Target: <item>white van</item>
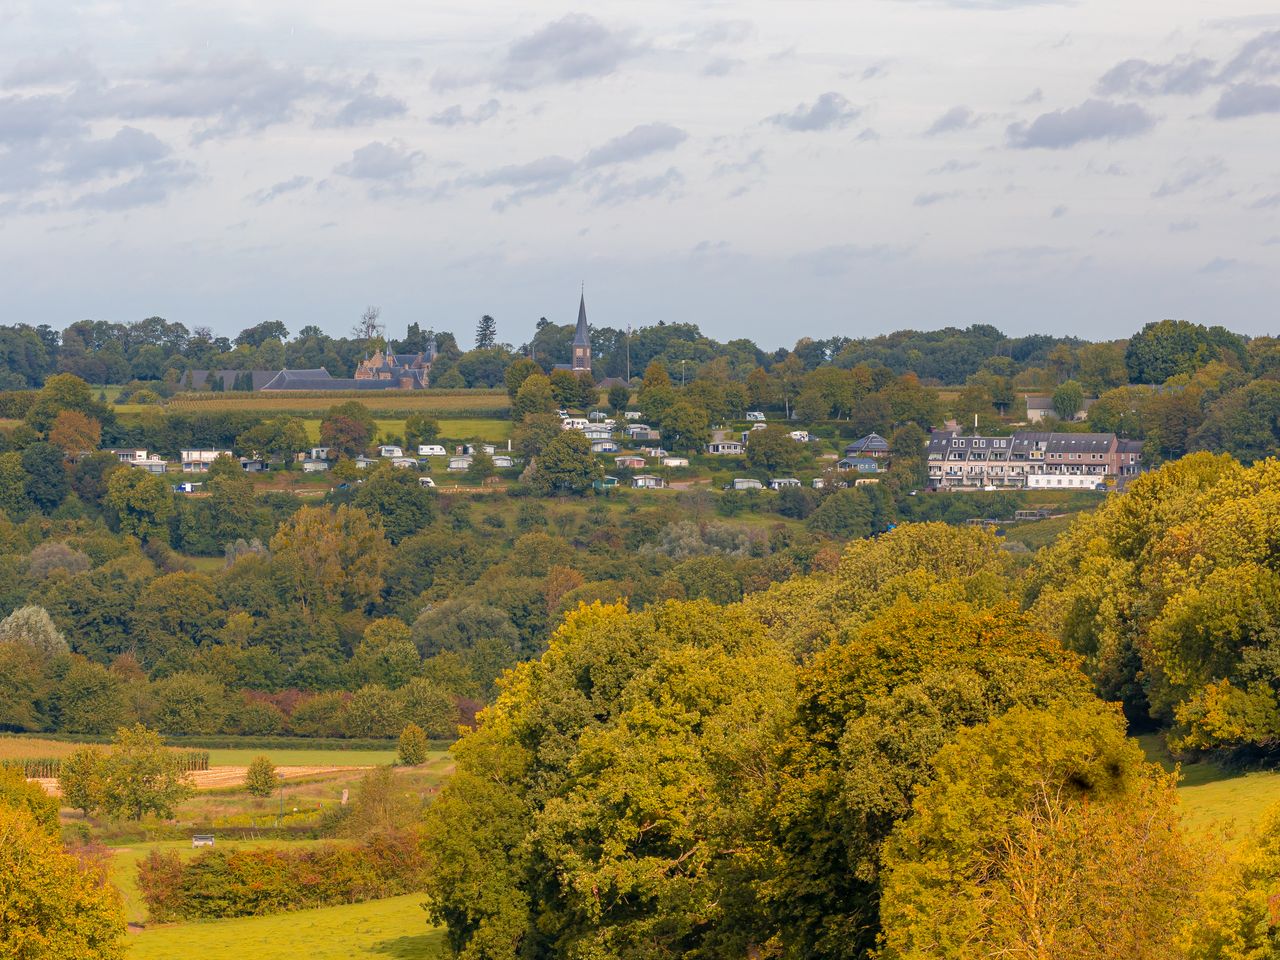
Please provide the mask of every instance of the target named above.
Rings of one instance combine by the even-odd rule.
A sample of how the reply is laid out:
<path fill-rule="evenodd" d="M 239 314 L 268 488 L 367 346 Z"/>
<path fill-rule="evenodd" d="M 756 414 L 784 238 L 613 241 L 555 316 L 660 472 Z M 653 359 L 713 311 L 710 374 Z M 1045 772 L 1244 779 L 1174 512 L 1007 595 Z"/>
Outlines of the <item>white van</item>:
<path fill-rule="evenodd" d="M 437 444 L 420 444 L 417 449 L 418 456 L 424 457 L 427 456 L 447 456 L 447 451 L 444 446 Z"/>
<path fill-rule="evenodd" d="M 750 411 L 745 414 L 745 418 L 747 421 L 758 422 L 764 422 L 766 419 L 764 412 L 754 411 Z"/>
<path fill-rule="evenodd" d="M 436 485 L 431 477 L 428 476 L 418 477 L 418 482 L 421 487 L 428 488 L 435 488 Z"/>

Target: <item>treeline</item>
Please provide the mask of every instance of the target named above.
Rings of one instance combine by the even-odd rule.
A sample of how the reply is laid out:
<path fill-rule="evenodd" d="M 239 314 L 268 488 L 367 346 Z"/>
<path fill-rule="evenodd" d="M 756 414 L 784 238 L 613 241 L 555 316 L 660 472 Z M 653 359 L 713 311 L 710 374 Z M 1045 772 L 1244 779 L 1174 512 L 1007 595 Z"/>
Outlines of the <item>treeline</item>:
<path fill-rule="evenodd" d="M 517 667 L 494 704 L 454 749 L 458 770 L 425 816 L 432 912 L 460 957 L 677 955 L 878 958 L 1029 956 L 1200 960 L 1265 955 L 1277 945 L 1266 898 L 1280 879 L 1280 822 L 1268 819 L 1256 844 L 1231 851 L 1181 825 L 1173 778 L 1145 760 L 1118 710 L 1097 697 L 1077 655 L 1046 629 L 1047 610 L 1019 605 L 1024 573 L 996 538 L 978 531 L 923 523 L 851 545 L 833 570 L 791 580 L 730 606 L 676 600 L 640 611 L 599 603 L 570 615 L 540 659 Z"/>

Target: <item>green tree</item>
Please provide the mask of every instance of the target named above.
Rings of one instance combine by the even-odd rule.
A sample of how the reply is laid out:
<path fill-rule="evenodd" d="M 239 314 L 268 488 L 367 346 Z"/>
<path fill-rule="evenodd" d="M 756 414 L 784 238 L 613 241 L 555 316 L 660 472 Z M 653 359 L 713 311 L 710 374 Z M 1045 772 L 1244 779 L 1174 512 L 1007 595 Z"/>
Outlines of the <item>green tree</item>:
<path fill-rule="evenodd" d="M 170 675 L 154 682 L 150 690 L 154 704 L 152 719 L 159 731 L 170 734 L 211 734 L 221 731 L 226 710 L 227 693 L 223 685 L 212 678 L 199 674 L 183 672 Z"/>
<path fill-rule="evenodd" d="M 278 458 L 288 461 L 294 454 L 307 448 L 308 440 L 304 422 L 298 417 L 277 417 L 263 422 L 240 434 L 234 442 L 234 448 L 249 456 Z"/>
<path fill-rule="evenodd" d="M 608 403 L 610 407 L 616 414 L 620 415 L 627 409 L 630 402 L 631 394 L 629 388 L 621 384 L 615 384 L 608 390 Z"/>
<path fill-rule="evenodd" d="M 1177 375 L 1189 374 L 1215 360 L 1224 360 L 1238 367 L 1243 366 L 1247 358 L 1243 339 L 1219 326 L 1207 327 L 1187 321 L 1166 319 L 1148 324 L 1129 340 L 1123 359 L 1132 383 L 1160 384 Z"/>
<path fill-rule="evenodd" d="M 1052 403 L 1055 414 L 1062 420 L 1067 421 L 1072 420 L 1083 406 L 1084 396 L 1083 390 L 1079 383 L 1073 380 L 1066 380 L 1053 392 Z"/>
<path fill-rule="evenodd" d="M 901 823 L 886 846 L 881 921 L 884 933 L 880 955 L 887 960 L 944 956 L 975 959 L 1001 955 L 1103 960 L 1119 956 L 1155 960 L 1178 955 L 1182 930 L 1204 879 L 1205 864 L 1197 859 L 1181 829 L 1171 778 L 1146 761 L 1136 743 L 1126 739 L 1120 717 L 1098 703 L 1043 710 L 1018 709 L 964 732 L 937 755 L 934 780 L 918 794 L 914 817 Z"/>
<path fill-rule="evenodd" d="M 523 420 L 530 414 L 542 414 L 555 413 L 557 398 L 553 396 L 551 380 L 539 372 L 531 374 L 524 379 L 513 399 L 512 408 L 512 419 Z"/>
<path fill-rule="evenodd" d="M 493 458 L 488 454 L 478 450 L 471 458 L 471 463 L 464 475 L 466 480 L 470 483 L 480 483 L 496 474 Z"/>
<path fill-rule="evenodd" d="M 426 413 L 412 413 L 405 420 L 405 445 L 410 450 L 416 450 L 419 445 L 432 443 L 437 440 L 440 434 L 440 425 L 437 419 Z"/>
<path fill-rule="evenodd" d="M 593 483 L 603 475 L 603 471 L 591 450 L 591 442 L 579 431 L 563 431 L 545 446 L 538 458 L 531 482 L 536 489 L 544 495 L 580 494 L 590 490 Z"/>
<path fill-rule="evenodd" d="M 400 763 L 409 766 L 418 766 L 426 761 L 428 753 L 428 742 L 423 729 L 414 723 L 410 722 L 404 727 L 399 739 L 398 754 Z"/>
<path fill-rule="evenodd" d="M 102 423 L 115 420 L 108 407 L 94 398 L 91 388 L 84 380 L 72 374 L 60 373 L 48 377 L 36 396 L 26 416 L 26 422 L 38 432 L 47 433 L 53 426 L 59 413 L 65 410 L 75 411 Z"/>
<path fill-rule="evenodd" d="M 510 399 L 514 401 L 522 384 L 531 376 L 537 374 L 542 374 L 542 368 L 532 359 L 525 357 L 520 357 L 512 362 L 506 369 L 504 373 L 504 383 Z"/>
<path fill-rule="evenodd" d="M 711 439 L 708 411 L 683 400 L 678 400 L 665 410 L 657 422 L 664 444 L 673 450 L 701 451 Z"/>
<path fill-rule="evenodd" d="M 179 757 L 164 746 L 160 735 L 138 724 L 117 730 L 112 749 L 104 763 L 102 807 L 108 816 L 140 820 L 149 813 L 162 818 L 172 818 L 174 805 L 191 796 L 194 792 L 186 775 L 180 771 Z"/>
<path fill-rule="evenodd" d="M 121 532 L 145 540 L 157 539 L 168 542 L 168 521 L 174 512 L 173 495 L 162 478 L 136 469 L 112 471 L 107 484 L 106 504 L 117 514 Z"/>
<path fill-rule="evenodd" d="M 476 350 L 490 349 L 496 346 L 496 322 L 492 316 L 485 314 L 477 324 L 475 339 L 475 346 Z"/>
<path fill-rule="evenodd" d="M 119 895 L 101 868 L 64 851 L 58 838 L 43 828 L 25 811 L 0 805 L 0 918 L 0 956 L 46 960 L 123 960 L 126 954 L 124 915 Z"/>
<path fill-rule="evenodd" d="M 413 642 L 410 629 L 404 622 L 394 618 L 383 618 L 373 621 L 365 630 L 363 639 L 354 652 L 350 666 L 352 674 L 363 684 L 376 684 L 392 689 L 401 687 L 417 674 L 421 666 L 419 654 Z"/>
<path fill-rule="evenodd" d="M 775 474 L 784 474 L 793 473 L 803 466 L 810 458 L 806 445 L 793 439 L 785 427 L 778 425 L 769 425 L 764 430 L 751 430 L 747 444 L 747 460 L 752 467 L 768 471 Z"/>
<path fill-rule="evenodd" d="M 85 815 L 102 808 L 105 802 L 106 764 L 106 752 L 97 748 L 85 746 L 78 749 L 61 761 L 59 768 L 59 786 L 64 802 L 70 807 L 81 810 Z"/>
<path fill-rule="evenodd" d="M 28 780 L 17 770 L 0 767 L 0 809 L 6 808 L 25 811 L 39 827 L 51 835 L 57 835 L 60 828 L 58 799 L 48 794 L 38 782 Z"/>
<path fill-rule="evenodd" d="M 247 768 L 245 786 L 248 793 L 253 796 L 260 798 L 269 797 L 274 791 L 277 785 L 276 769 L 270 758 L 264 755 L 259 755 L 254 757 Z"/>
<path fill-rule="evenodd" d="M 387 538 L 392 544 L 396 544 L 431 524 L 435 517 L 435 493 L 421 485 L 415 472 L 396 468 L 384 464 L 365 474 L 370 474 L 358 488 L 352 501 L 353 505 L 365 511 L 368 515 L 379 519 Z"/>
<path fill-rule="evenodd" d="M 343 505 L 333 511 L 318 507 L 302 507 L 280 526 L 271 541 L 272 562 L 284 582 L 307 610 L 329 607 L 361 610 L 377 601 L 384 586 L 384 575 L 390 556 L 390 546 L 381 527 L 359 508 Z"/>
<path fill-rule="evenodd" d="M 319 428 L 321 445 L 329 447 L 340 455 L 353 458 L 366 452 L 377 431 L 376 422 L 367 408 L 357 401 L 353 400 L 328 408 Z"/>
<path fill-rule="evenodd" d="M 26 496 L 36 508 L 45 513 L 50 513 L 62 503 L 70 489 L 70 481 L 62 450 L 50 443 L 39 442 L 28 446 L 21 452 L 21 465 L 26 476 L 25 483 Z"/>

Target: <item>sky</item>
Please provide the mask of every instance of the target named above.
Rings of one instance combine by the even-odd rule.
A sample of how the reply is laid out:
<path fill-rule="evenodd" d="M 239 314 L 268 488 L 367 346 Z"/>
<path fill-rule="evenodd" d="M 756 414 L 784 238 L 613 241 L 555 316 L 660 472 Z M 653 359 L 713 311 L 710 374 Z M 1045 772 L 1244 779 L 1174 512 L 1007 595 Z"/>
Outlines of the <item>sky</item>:
<path fill-rule="evenodd" d="M 1040 332 L 1109 340 L 1169 316 L 1251 333 L 1275 333 L 1280 267 L 1280 19 L 1274 0 L 682 0 L 574 5 L 496 0 L 405 2 L 0 0 L 0 322 L 130 321 L 154 315 L 228 335 L 267 319 L 346 335 L 367 305 L 378 305 L 391 336 L 411 322 L 456 333 L 465 347 L 481 313 L 495 316 L 501 341 L 526 342 L 539 316 L 571 324 L 583 284 L 591 323 L 616 327 L 687 320 L 718 339 L 748 336 L 770 350 L 798 339 L 990 323 L 1012 335 Z"/>

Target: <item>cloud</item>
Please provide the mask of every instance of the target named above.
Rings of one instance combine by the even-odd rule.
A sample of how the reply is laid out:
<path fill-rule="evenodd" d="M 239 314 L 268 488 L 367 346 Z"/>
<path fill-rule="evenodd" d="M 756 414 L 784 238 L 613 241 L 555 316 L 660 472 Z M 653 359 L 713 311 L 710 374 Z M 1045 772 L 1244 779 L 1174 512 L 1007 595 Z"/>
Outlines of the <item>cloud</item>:
<path fill-rule="evenodd" d="M 1263 210 L 1274 209 L 1280 207 L 1280 193 L 1265 196 L 1253 202 L 1249 205 L 1249 209 L 1256 210 Z"/>
<path fill-rule="evenodd" d="M 764 162 L 764 149 L 757 148 L 744 158 L 740 160 L 722 161 L 718 162 L 713 169 L 713 176 L 717 178 L 732 174 L 749 173 L 765 173 L 767 168 Z"/>
<path fill-rule="evenodd" d="M 97 68 L 82 51 L 63 51 L 54 55 L 29 58 L 18 61 L 4 78 L 3 85 L 9 87 L 42 86 L 97 79 L 100 75 Z"/>
<path fill-rule="evenodd" d="M 572 183 L 578 168 L 577 162 L 562 156 L 552 155 L 543 157 L 521 164 L 507 165 L 462 181 L 463 185 L 471 185 L 484 188 L 491 187 L 506 187 L 512 189 L 509 194 L 495 203 L 495 208 L 501 210 L 530 198 L 557 192 Z"/>
<path fill-rule="evenodd" d="M 403 115 L 407 112 L 407 106 L 404 101 L 392 96 L 369 93 L 360 93 L 345 104 L 335 113 L 325 118 L 317 119 L 316 126 L 339 128 L 361 126 Z"/>
<path fill-rule="evenodd" d="M 683 130 L 672 125 L 660 122 L 636 126 L 630 131 L 588 152 L 582 162 L 583 167 L 589 169 L 602 166 L 627 162 L 672 149 L 687 140 L 688 134 Z"/>
<path fill-rule="evenodd" d="M 250 194 L 248 198 L 258 205 L 263 205 L 289 193 L 295 192 L 308 186 L 313 182 L 310 176 L 297 175 L 286 180 L 278 182 L 268 187 Z"/>
<path fill-rule="evenodd" d="M 795 261 L 805 266 L 817 276 L 839 276 L 847 273 L 857 266 L 870 263 L 886 263 L 901 259 L 910 253 L 910 249 L 906 247 L 878 244 L 869 246 L 853 245 L 835 245 L 822 248 L 794 257 Z"/>
<path fill-rule="evenodd" d="M 172 161 L 166 161 L 151 166 L 132 178 L 116 185 L 84 194 L 71 204 L 71 209 L 111 212 L 117 212 L 142 206 L 157 205 L 165 202 L 173 191 L 192 183 L 198 178 L 189 164 Z"/>
<path fill-rule="evenodd" d="M 684 176 L 673 166 L 660 175 L 630 180 L 621 180 L 609 179 L 594 185 L 596 203 L 603 205 L 616 205 L 640 199 L 656 199 L 662 197 L 674 197 L 685 182 Z"/>
<path fill-rule="evenodd" d="M 752 21 L 744 19 L 730 19 L 711 22 L 699 27 L 692 39 L 692 44 L 699 47 L 705 47 L 730 44 L 734 45 L 743 43 L 756 37 L 756 27 Z"/>
<path fill-rule="evenodd" d="M 1227 170 L 1225 162 L 1220 157 L 1209 157 L 1201 160 L 1184 159 L 1178 165 L 1177 171 L 1173 176 L 1166 180 L 1153 192 L 1152 197 L 1158 199 L 1174 196 L 1196 187 L 1212 182 Z"/>
<path fill-rule="evenodd" d="M 844 127 L 861 115 L 862 109 L 853 105 L 843 96 L 837 92 L 830 91 L 820 95 L 813 104 L 802 103 L 789 113 L 779 113 L 768 118 L 768 122 L 795 132 L 812 132 Z"/>
<path fill-rule="evenodd" d="M 950 159 L 937 168 L 929 170 L 928 173 L 932 175 L 960 173 L 972 170 L 979 167 L 980 163 L 976 161 L 962 161 L 955 159 Z"/>
<path fill-rule="evenodd" d="M 404 181 L 411 177 L 424 158 L 420 152 L 408 150 L 405 145 L 397 141 L 389 143 L 375 141 L 353 151 L 351 159 L 335 167 L 333 172 L 352 179 L 378 181 Z"/>
<path fill-rule="evenodd" d="M 1206 89 L 1214 80 L 1215 63 L 1211 60 L 1184 55 L 1162 65 L 1139 59 L 1126 60 L 1111 68 L 1096 84 L 1097 92 L 1104 96 L 1196 95 Z"/>
<path fill-rule="evenodd" d="M 1090 99 L 1075 107 L 1042 114 L 1029 124 L 1022 122 L 1011 124 L 1007 130 L 1008 145 L 1017 149 L 1065 149 L 1086 141 L 1123 139 L 1138 136 L 1150 130 L 1155 124 L 1155 119 L 1139 105 L 1130 103 L 1118 104 L 1102 100 Z"/>
<path fill-rule="evenodd" d="M 466 125 L 478 125 L 496 116 L 502 107 L 497 99 L 490 99 L 470 113 L 466 112 L 461 104 L 455 104 L 431 116 L 428 120 L 432 125 L 451 127 Z"/>
<path fill-rule="evenodd" d="M 1199 230 L 1199 222 L 1193 219 L 1185 219 L 1180 221 L 1176 221 L 1169 224 L 1168 232 L 1172 234 L 1192 232 Z"/>
<path fill-rule="evenodd" d="M 541 86 L 609 76 L 617 71 L 622 63 L 639 55 L 644 49 L 630 30 L 609 28 L 589 15 L 571 13 L 514 42 L 508 49 L 489 79 L 498 87 L 516 90 L 526 90 Z"/>
<path fill-rule="evenodd" d="M 1052 211 L 1050 215 L 1051 219 L 1060 219 L 1066 216 L 1070 209 L 1064 205 L 1057 205 Z"/>
<path fill-rule="evenodd" d="M 950 191 L 946 192 L 933 192 L 918 194 L 913 201 L 913 205 L 917 207 L 925 207 L 930 206 L 960 197 L 962 193 L 958 191 Z"/>
<path fill-rule="evenodd" d="M 1232 119 L 1256 115 L 1280 112 L 1280 86 L 1266 84 L 1240 83 L 1228 87 L 1221 95 L 1213 110 L 1213 115 L 1218 119 Z"/>
<path fill-rule="evenodd" d="M 1206 275 L 1211 275 L 1226 272 L 1241 266 L 1241 262 L 1237 259 L 1233 258 L 1216 257 L 1199 268 L 1198 273 Z"/>
<path fill-rule="evenodd" d="M 953 107 L 938 117 L 925 132 L 925 136 L 933 136 L 967 129 L 976 125 L 980 120 L 970 108 L 961 105 Z"/>
<path fill-rule="evenodd" d="M 717 77 L 727 75 L 742 67 L 745 62 L 739 59 L 727 57 L 716 57 L 707 62 L 702 71 L 702 75 Z"/>
<path fill-rule="evenodd" d="M 138 167 L 149 165 L 168 157 L 172 152 L 170 147 L 153 135 L 131 126 L 126 126 L 118 130 L 111 138 L 79 142 L 70 149 L 62 166 L 61 175 L 68 180 L 80 182 Z"/>
<path fill-rule="evenodd" d="M 1229 82 L 1242 78 L 1263 79 L 1280 74 L 1280 29 L 1265 32 L 1245 43 L 1237 54 L 1223 68 L 1219 76 L 1220 81 Z"/>

